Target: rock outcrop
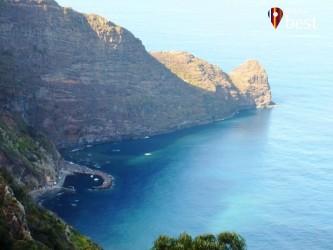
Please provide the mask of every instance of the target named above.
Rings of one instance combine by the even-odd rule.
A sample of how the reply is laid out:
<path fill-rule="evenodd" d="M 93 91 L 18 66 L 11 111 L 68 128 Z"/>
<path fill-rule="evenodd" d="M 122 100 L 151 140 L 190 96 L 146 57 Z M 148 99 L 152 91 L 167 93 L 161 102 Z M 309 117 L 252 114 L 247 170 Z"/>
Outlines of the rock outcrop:
<path fill-rule="evenodd" d="M 248 60 L 243 64 L 235 69 L 230 73 L 231 80 L 245 98 L 254 100 L 257 108 L 267 107 L 273 104 L 271 100 L 271 93 L 270 88 L 268 82 L 268 77 L 266 72 L 262 65 L 258 61 L 254 60 Z"/>
<path fill-rule="evenodd" d="M 234 109 L 244 109 L 254 106 L 258 108 L 262 108 L 270 106 L 271 102 L 271 94 L 268 82 L 268 77 L 262 65 L 257 60 L 250 60 L 238 67 L 228 74 L 222 71 L 220 68 L 194 56 L 186 52 L 176 51 L 171 51 L 169 52 L 152 52 L 151 55 L 161 62 L 175 74 L 186 82 L 201 89 L 208 91 L 215 92 L 222 90 L 226 92 L 226 98 L 216 100 L 219 102 L 224 102 Z"/>
<path fill-rule="evenodd" d="M 1 6 L 0 17 L 0 104 L 3 109 L 18 112 L 29 125 L 47 134 L 59 148 L 81 144 L 139 137 L 166 132 L 230 117 L 235 112 L 246 109 L 265 106 L 269 101 L 266 97 L 258 102 L 254 100 L 259 85 L 264 82 L 268 87 L 266 74 L 260 69 L 259 78 L 247 79 L 248 75 L 242 75 L 242 68 L 234 72 L 233 76 L 240 76 L 235 81 L 246 81 L 248 91 L 240 91 L 232 83 L 227 75 L 214 66 L 200 66 L 202 73 L 191 75 L 194 81 L 189 83 L 186 75 L 180 75 L 171 71 L 147 52 L 139 39 L 135 38 L 129 31 L 99 16 L 81 14 L 69 8 L 60 7 L 54 0 L 9 0 Z M 270 89 L 259 86 L 260 92 Z M 198 67 L 200 62 L 193 58 Z M 252 97 L 246 99 L 241 96 Z"/>
<path fill-rule="evenodd" d="M 22 204 L 16 198 L 11 188 L 6 184 L 1 175 L 0 176 L 0 205 L 1 203 L 0 212 L 0 219 L 2 223 L 6 223 L 7 228 L 9 231 L 8 233 L 14 236 L 19 240 L 32 240 L 29 228 L 26 219 L 26 215 L 25 210 Z"/>

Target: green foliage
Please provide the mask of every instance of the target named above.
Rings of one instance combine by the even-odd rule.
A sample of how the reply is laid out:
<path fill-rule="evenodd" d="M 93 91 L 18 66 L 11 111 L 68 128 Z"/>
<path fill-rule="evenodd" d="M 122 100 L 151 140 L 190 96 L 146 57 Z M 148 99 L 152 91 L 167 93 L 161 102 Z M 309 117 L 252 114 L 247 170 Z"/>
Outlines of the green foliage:
<path fill-rule="evenodd" d="M 13 114 L 0 113 L 0 160 L 0 185 L 4 188 L 7 184 L 13 192 L 15 197 L 0 195 L 0 249 L 95 249 L 99 249 L 99 247 L 70 227 L 52 213 L 39 206 L 32 200 L 28 194 L 28 187 L 19 185 L 11 175 L 13 173 L 16 177 L 28 185 L 33 178 L 43 178 L 43 169 L 39 166 L 51 156 L 55 160 L 59 159 L 57 152 L 52 143 L 44 136 L 25 124 L 23 120 Z M 17 227 L 12 224 L 11 220 L 7 215 L 14 211 L 20 211 L 17 200 L 24 206 L 25 214 L 25 221 L 19 222 L 22 228 L 28 228 L 32 237 L 32 240 L 17 233 Z"/>
<path fill-rule="evenodd" d="M 11 250 L 9 249 L 18 250 L 45 250 L 49 249 L 44 245 L 40 243 L 33 240 L 25 239 L 15 239 L 10 230 L 7 225 L 6 227 L 6 221 L 4 221 L 0 216 L 0 243 L 1 249 Z"/>
<path fill-rule="evenodd" d="M 228 250 L 241 250 L 245 249 L 246 245 L 245 239 L 241 236 L 233 232 L 225 232 L 221 233 L 217 236 L 219 244 L 224 244 Z"/>
<path fill-rule="evenodd" d="M 216 236 L 209 234 L 205 234 L 197 236 L 194 240 L 186 233 L 180 234 L 178 238 L 172 238 L 166 235 L 161 235 L 154 241 L 154 245 L 150 250 L 245 250 L 246 246 L 245 239 L 237 233 L 231 232 L 223 232 Z"/>
<path fill-rule="evenodd" d="M 42 154 L 39 150 L 38 146 L 32 138 L 27 135 L 21 135 L 12 131 L 8 130 L 10 129 L 5 130 L 1 128 L 0 129 L 0 136 L 2 140 L 0 142 L 0 149 L 5 153 L 9 160 L 16 163 L 25 163 L 29 162 L 29 157 L 31 157 L 31 155 L 37 155 L 41 156 Z"/>
<path fill-rule="evenodd" d="M 154 243 L 154 248 L 153 246 L 152 250 L 162 250 L 175 249 L 175 239 L 168 237 L 170 236 L 165 235 L 161 235 Z"/>
<path fill-rule="evenodd" d="M 14 241 L 12 235 L 10 233 L 8 228 L 5 223 L 4 219 L 0 216 L 0 246 L 4 249 L 13 249 Z"/>
<path fill-rule="evenodd" d="M 0 166 L 0 175 L 8 185 L 12 185 L 14 181 L 14 179 L 10 173 L 9 172 L 9 171 L 4 168 Z"/>
<path fill-rule="evenodd" d="M 188 235 L 188 234 L 184 232 L 185 233 L 180 234 L 178 238 L 178 243 L 183 246 L 183 249 L 191 249 L 193 242 L 192 237 Z"/>
<path fill-rule="evenodd" d="M 74 245 L 78 247 L 78 249 L 83 250 L 96 250 L 101 249 L 96 245 L 92 244 L 92 242 L 87 238 L 77 233 L 74 233 L 70 239 L 74 244 Z"/>
<path fill-rule="evenodd" d="M 60 249 L 95 250 L 100 249 L 99 246 L 93 243 L 87 238 L 83 236 L 67 225 L 60 219 L 44 208 L 39 206 L 31 199 L 26 190 L 27 189 L 15 183 L 15 181 L 8 171 L 0 166 L 0 184 L 5 185 L 3 184 L 9 185 L 13 192 L 16 199 L 24 206 L 26 221 L 33 240 L 27 239 L 23 239 L 18 236 L 12 234 L 10 227 L 10 221 L 8 221 L 1 211 L 12 210 L 17 204 L 15 199 L 5 201 L 0 196 L 0 243 L 1 249 L 18 249 L 27 250 Z M 11 204 L 13 200 L 15 203 Z"/>
<path fill-rule="evenodd" d="M 32 240 L 18 240 L 14 242 L 14 246 L 13 249 L 18 250 L 45 250 L 49 249 L 47 247 Z"/>
<path fill-rule="evenodd" d="M 36 187 L 36 183 L 40 180 L 44 178 L 45 174 L 50 172 L 50 167 L 52 163 L 56 164 L 60 159 L 59 155 L 52 143 L 43 135 L 31 127 L 26 125 L 22 118 L 14 116 L 16 114 L 10 114 L 5 112 L 0 114 L 0 154 L 5 155 L 2 159 L 3 166 L 11 170 L 12 173 L 24 183 L 32 187 Z"/>
<path fill-rule="evenodd" d="M 203 234 L 205 235 L 200 235 L 196 237 L 193 244 L 194 248 L 194 249 L 199 250 L 204 250 L 208 249 L 215 250 L 221 249 L 217 243 L 216 238 L 214 235 L 210 234 Z"/>

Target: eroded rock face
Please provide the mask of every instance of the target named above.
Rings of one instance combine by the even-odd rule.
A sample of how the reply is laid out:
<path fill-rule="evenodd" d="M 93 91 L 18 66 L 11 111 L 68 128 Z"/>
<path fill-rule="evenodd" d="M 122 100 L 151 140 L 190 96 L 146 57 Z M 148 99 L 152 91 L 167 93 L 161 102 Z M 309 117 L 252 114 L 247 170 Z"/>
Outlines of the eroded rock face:
<path fill-rule="evenodd" d="M 221 70 L 220 68 L 194 56 L 186 52 L 176 51 L 172 51 L 168 52 L 152 52 L 151 54 L 168 68 L 175 74 L 189 84 L 208 91 L 216 92 L 220 89 L 223 89 L 229 97 L 224 100 L 219 100 L 222 102 L 226 102 L 234 108 L 245 108 L 253 106 L 260 108 L 268 107 L 271 103 L 271 94 L 268 82 L 268 77 L 262 65 L 257 60 L 249 60 L 232 71 L 229 75 Z"/>
<path fill-rule="evenodd" d="M 99 16 L 81 14 L 68 8 L 62 8 L 54 0 L 11 0 L 9 5 L 1 8 L 0 23 L 0 84 L 0 100 L 1 108 L 18 111 L 28 124 L 46 133 L 58 147 L 63 147 L 89 143 L 140 137 L 174 130 L 225 118 L 242 109 L 253 108 L 257 105 L 251 98 L 245 99 L 241 95 L 250 96 L 256 90 L 240 93 L 230 81 L 227 75 L 215 66 L 203 65 L 201 73 L 195 74 L 195 85 L 185 82 L 186 78 L 175 74 L 148 53 L 139 39 L 135 38 L 129 31 Z M 192 58 L 193 61 L 200 64 L 199 59 Z M 208 77 L 213 76 L 213 80 Z"/>
<path fill-rule="evenodd" d="M 2 223 L 6 224 L 0 226 L 6 226 L 7 230 L 10 230 L 10 234 L 17 240 L 32 240 L 31 236 L 30 231 L 27 224 L 25 210 L 22 204 L 17 200 L 9 186 L 5 184 L 1 176 L 0 177 L 0 219 Z"/>
<path fill-rule="evenodd" d="M 261 108 L 269 106 L 272 104 L 271 99 L 271 94 L 270 87 L 268 83 L 268 77 L 266 72 L 264 68 L 258 61 L 254 60 L 248 60 L 243 64 L 238 67 L 231 72 L 230 71 L 230 76 L 232 81 L 236 87 L 240 90 L 241 94 L 247 98 L 251 98 L 255 101 L 256 107 Z"/>

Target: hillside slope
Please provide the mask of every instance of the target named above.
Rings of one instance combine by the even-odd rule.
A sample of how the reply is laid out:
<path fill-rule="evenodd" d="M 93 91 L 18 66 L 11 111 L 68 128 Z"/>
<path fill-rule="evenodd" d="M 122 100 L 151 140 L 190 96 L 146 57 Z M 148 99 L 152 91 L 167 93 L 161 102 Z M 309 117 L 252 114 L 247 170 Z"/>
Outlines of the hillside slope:
<path fill-rule="evenodd" d="M 87 238 L 83 236 L 59 218 L 50 212 L 34 203 L 27 194 L 25 189 L 18 185 L 14 181 L 7 171 L 0 167 L 0 243 L 1 249 L 11 250 L 12 249 L 41 249 L 45 250 L 50 249 L 71 249 L 76 250 L 87 249 L 94 250 L 101 249 L 99 246 L 93 243 Z"/>

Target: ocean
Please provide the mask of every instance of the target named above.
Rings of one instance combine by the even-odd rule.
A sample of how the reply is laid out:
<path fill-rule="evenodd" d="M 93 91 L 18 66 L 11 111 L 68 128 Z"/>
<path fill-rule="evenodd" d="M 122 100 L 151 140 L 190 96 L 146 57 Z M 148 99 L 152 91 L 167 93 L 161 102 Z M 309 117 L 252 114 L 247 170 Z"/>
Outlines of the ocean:
<path fill-rule="evenodd" d="M 91 2 L 60 0 L 59 4 L 86 12 L 97 13 L 128 29 L 141 39 L 148 51 L 170 50 L 184 50 L 221 67 L 225 72 L 229 72 L 247 59 L 257 58 L 264 66 L 268 74 L 273 100 L 278 105 L 272 109 L 254 110 L 240 113 L 235 118 L 189 129 L 144 139 L 97 145 L 74 151 L 70 149 L 62 152 L 65 159 L 107 172 L 114 177 L 114 188 L 106 191 L 89 191 L 90 181 L 73 179 L 66 184 L 78 186 L 79 192 L 72 196 L 59 196 L 45 202 L 45 206 L 54 211 L 81 232 L 108 249 L 132 250 L 149 249 L 158 235 L 165 234 L 176 236 L 185 231 L 193 236 L 205 233 L 218 233 L 225 230 L 234 231 L 245 237 L 249 249 L 332 249 L 333 241 L 333 72 L 333 21 L 329 12 L 332 1 L 302 1 L 220 1 L 150 0 L 143 2 L 131 0 L 114 1 L 98 0 Z M 267 10 L 276 6 L 284 9 L 284 16 L 278 28 L 274 29 L 267 16 Z"/>

